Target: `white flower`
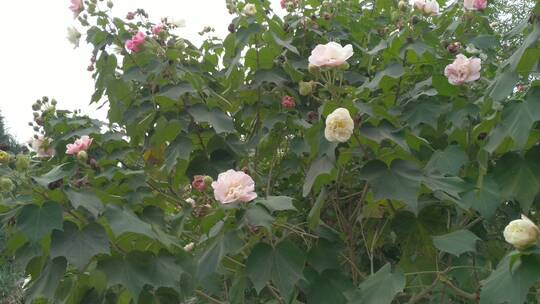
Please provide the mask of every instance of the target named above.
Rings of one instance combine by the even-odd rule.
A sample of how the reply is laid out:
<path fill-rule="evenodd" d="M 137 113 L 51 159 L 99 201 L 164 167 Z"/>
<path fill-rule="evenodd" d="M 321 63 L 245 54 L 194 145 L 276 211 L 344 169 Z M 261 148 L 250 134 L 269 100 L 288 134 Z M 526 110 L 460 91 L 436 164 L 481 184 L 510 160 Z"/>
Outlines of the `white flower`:
<path fill-rule="evenodd" d="M 330 42 L 324 45 L 320 44 L 315 47 L 312 51 L 310 57 L 308 58 L 310 66 L 323 67 L 337 67 L 346 64 L 346 60 L 350 58 L 353 54 L 353 50 L 352 45 L 349 44 L 343 47 L 339 44 L 335 42 Z"/>
<path fill-rule="evenodd" d="M 167 18 L 167 23 L 168 23 L 175 26 L 179 28 L 182 28 L 186 26 L 186 21 L 183 19 L 177 19 L 170 17 Z"/>
<path fill-rule="evenodd" d="M 511 244 L 515 247 L 519 249 L 524 249 L 533 245 L 537 242 L 540 236 L 540 229 L 529 219 L 524 215 L 522 215 L 521 218 L 510 222 L 505 228 L 503 234 L 506 241 Z"/>
<path fill-rule="evenodd" d="M 194 199 L 192 198 L 188 198 L 184 201 L 189 204 L 190 204 L 192 208 L 196 208 L 196 203 Z"/>
<path fill-rule="evenodd" d="M 188 244 L 183 247 L 184 251 L 189 252 L 191 252 L 194 248 L 194 243 L 192 242 Z"/>
<path fill-rule="evenodd" d="M 253 4 L 249 3 L 245 5 L 243 9 L 243 13 L 248 16 L 254 16 L 257 12 L 255 4 Z"/>
<path fill-rule="evenodd" d="M 81 37 L 81 33 L 74 27 L 68 27 L 67 30 L 67 38 L 70 43 L 74 45 L 75 48 L 79 46 L 80 39 Z"/>
<path fill-rule="evenodd" d="M 354 128 L 354 122 L 350 115 L 349 111 L 344 108 L 338 108 L 331 113 L 326 119 L 325 137 L 328 141 L 333 142 L 345 142 L 349 140 L 353 132 Z"/>
<path fill-rule="evenodd" d="M 434 0 L 416 0 L 414 3 L 415 7 L 422 12 L 427 15 L 438 15 L 439 13 L 439 4 Z"/>

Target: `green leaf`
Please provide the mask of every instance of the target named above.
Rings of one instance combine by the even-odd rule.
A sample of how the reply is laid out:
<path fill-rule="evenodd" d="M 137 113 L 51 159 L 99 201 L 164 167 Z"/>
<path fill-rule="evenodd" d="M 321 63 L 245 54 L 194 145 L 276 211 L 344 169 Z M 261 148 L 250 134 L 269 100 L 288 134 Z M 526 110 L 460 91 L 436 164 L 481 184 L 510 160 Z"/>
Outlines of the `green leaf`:
<path fill-rule="evenodd" d="M 510 138 L 514 141 L 516 149 L 522 149 L 527 142 L 529 135 L 534 123 L 540 120 L 540 99 L 536 95 L 532 95 L 523 102 L 513 102 L 503 109 L 501 121 L 490 135 L 489 140 L 484 149 L 492 154 L 506 138 Z"/>
<path fill-rule="evenodd" d="M 378 72 L 372 80 L 368 83 L 366 83 L 360 87 L 360 90 L 367 88 L 372 91 L 378 88 L 381 81 L 386 77 L 393 78 L 395 79 L 401 77 L 406 72 L 402 64 L 397 62 L 393 62 L 395 63 L 390 64 L 383 70 Z"/>
<path fill-rule="evenodd" d="M 308 218 L 308 224 L 310 229 L 313 230 L 317 227 L 320 222 L 320 214 L 326 200 L 327 196 L 327 191 L 325 187 L 323 187 L 316 200 L 308 215 L 307 220 Z"/>
<path fill-rule="evenodd" d="M 64 163 L 55 167 L 45 174 L 41 176 L 37 177 L 32 177 L 38 184 L 44 187 L 46 187 L 51 183 L 64 178 L 72 174 L 72 171 L 71 164 L 68 163 Z"/>
<path fill-rule="evenodd" d="M 105 213 L 105 217 L 106 217 L 110 227 L 115 236 L 118 237 L 125 233 L 135 233 L 147 236 L 151 238 L 155 238 L 155 234 L 152 229 L 151 225 L 141 220 L 133 211 L 126 209 L 120 207 L 113 204 L 108 204 Z"/>
<path fill-rule="evenodd" d="M 287 49 L 297 55 L 300 55 L 297 48 L 291 44 L 293 39 L 291 39 L 286 41 L 281 39 L 273 32 L 272 31 L 272 36 L 277 44 Z"/>
<path fill-rule="evenodd" d="M 438 172 L 442 174 L 445 174 L 457 176 L 460 170 L 465 164 L 468 160 L 467 154 L 457 145 L 452 145 L 447 147 L 444 151 L 436 151 L 431 157 L 425 168 L 426 172 Z"/>
<path fill-rule="evenodd" d="M 492 176 L 485 176 L 482 184 L 480 188 L 474 188 L 462 194 L 462 200 L 463 204 L 479 212 L 484 218 L 489 219 L 493 217 L 497 209 L 500 205 L 502 201 L 500 192 L 500 188 Z"/>
<path fill-rule="evenodd" d="M 303 196 L 306 197 L 311 190 L 315 182 L 321 177 L 322 180 L 323 176 L 329 177 L 334 167 L 333 163 L 328 156 L 324 156 L 315 160 L 312 164 L 306 175 L 305 181 L 303 187 Z"/>
<path fill-rule="evenodd" d="M 126 287 L 128 289 L 137 304 L 141 292 L 146 285 L 152 286 L 156 289 L 163 287 L 167 287 L 181 292 L 181 280 L 183 276 L 188 274 L 184 268 L 178 262 L 175 257 L 165 254 L 161 254 L 157 256 L 149 252 L 133 251 L 124 256 L 115 256 L 106 258 L 99 261 L 97 269 L 106 274 L 108 287 L 119 285 Z"/>
<path fill-rule="evenodd" d="M 501 188 L 501 195 L 504 200 L 517 200 L 525 212 L 529 209 L 540 187 L 540 155 L 538 149 L 532 149 L 523 158 L 517 154 L 512 153 L 506 154 L 497 162 L 494 172 L 494 176 Z"/>
<path fill-rule="evenodd" d="M 236 252 L 237 250 L 241 248 L 243 244 L 236 233 L 231 231 L 232 232 L 224 233 L 220 234 L 210 241 L 210 243 L 206 249 L 199 258 L 198 265 L 198 275 L 202 278 L 208 277 L 210 275 L 215 273 L 217 268 L 220 264 L 223 257 L 228 254 Z"/>
<path fill-rule="evenodd" d="M 232 118 L 226 114 L 218 108 L 213 108 L 210 110 L 205 106 L 201 104 L 197 104 L 187 109 L 190 115 L 192 115 L 194 119 L 197 123 L 204 122 L 209 123 L 214 129 L 218 133 L 230 133 L 235 131 L 233 124 Z"/>
<path fill-rule="evenodd" d="M 540 277 L 540 257 L 537 255 L 522 255 L 519 260 L 514 262 L 510 268 L 511 259 L 508 255 L 500 262 L 495 271 L 493 271 L 487 279 L 482 282 L 482 287 L 480 297 L 480 304 L 500 304 L 505 303 L 520 304 L 526 302 L 528 291 Z"/>
<path fill-rule="evenodd" d="M 270 232 L 272 229 L 272 225 L 275 219 L 267 210 L 259 205 L 252 204 L 246 212 L 246 217 L 249 223 L 250 224 L 256 226 L 261 226 L 267 228 Z"/>
<path fill-rule="evenodd" d="M 296 210 L 296 209 L 293 204 L 293 198 L 285 196 L 269 196 L 269 197 L 257 200 L 257 203 L 263 205 L 271 211 L 271 212 L 289 210 Z"/>
<path fill-rule="evenodd" d="M 38 242 L 55 229 L 62 230 L 63 214 L 62 208 L 57 202 L 47 202 L 40 206 L 30 204 L 23 207 L 17 218 L 17 229 L 23 233 L 33 243 Z"/>
<path fill-rule="evenodd" d="M 265 243 L 260 243 L 255 246 L 249 256 L 246 263 L 246 272 L 258 293 L 271 281 L 285 298 L 289 298 L 297 282 L 303 278 L 302 272 L 303 272 L 305 260 L 305 254 L 290 241 L 286 240 L 279 243 L 275 248 Z"/>
<path fill-rule="evenodd" d="M 359 291 L 352 296 L 348 303 L 353 304 L 390 304 L 398 293 L 403 291 L 406 282 L 404 273 L 400 271 L 392 272 L 390 264 L 387 264 L 374 274 L 368 277 L 359 287 Z"/>
<path fill-rule="evenodd" d="M 188 137 L 184 135 L 178 135 L 174 141 L 170 143 L 165 152 L 166 156 L 163 166 L 163 169 L 168 173 L 175 167 L 179 159 L 184 160 L 189 160 L 193 147 L 192 141 Z"/>
<path fill-rule="evenodd" d="M 395 129 L 394 126 L 385 120 L 383 120 L 378 126 L 364 125 L 359 131 L 361 135 L 366 137 L 380 144 L 385 140 L 391 141 L 395 143 L 405 151 L 410 152 L 410 150 L 405 140 L 405 133 L 403 129 Z"/>
<path fill-rule="evenodd" d="M 104 207 L 100 199 L 92 192 L 88 190 L 83 190 L 78 192 L 71 189 L 65 189 L 64 192 L 70 201 L 74 209 L 77 209 L 81 207 L 88 211 L 96 218 L 104 211 Z"/>
<path fill-rule="evenodd" d="M 433 236 L 433 242 L 436 248 L 442 251 L 458 256 L 465 252 L 476 252 L 476 242 L 480 240 L 477 236 L 468 230 L 459 230 L 443 235 L 437 236 Z"/>
<path fill-rule="evenodd" d="M 36 299 L 47 299 L 52 300 L 54 296 L 56 290 L 60 281 L 64 276 L 67 264 L 66 259 L 60 257 L 52 260 L 48 259 L 44 267 L 39 276 L 30 286 L 26 292 L 26 296 L 25 303 L 30 304 Z"/>
<path fill-rule="evenodd" d="M 185 82 L 175 85 L 167 86 L 163 88 L 162 89 L 159 93 L 158 96 L 165 97 L 171 100 L 176 102 L 179 101 L 181 96 L 188 93 L 192 93 L 196 92 L 193 88 L 190 83 Z"/>
<path fill-rule="evenodd" d="M 411 211 L 418 214 L 418 194 L 420 187 L 420 183 L 422 176 L 421 172 L 415 164 L 401 159 L 396 159 L 391 164 L 389 168 L 383 161 L 376 160 L 368 162 L 362 169 L 360 175 L 360 179 L 368 181 L 373 191 L 375 200 L 388 199 L 401 201 L 407 204 Z"/>
<path fill-rule="evenodd" d="M 55 230 L 52 235 L 51 246 L 51 257 L 53 258 L 61 256 L 65 257 L 69 263 L 81 269 L 87 264 L 93 256 L 100 254 L 109 254 L 110 250 L 109 245 L 109 240 L 103 227 L 96 223 L 92 223 L 86 226 L 81 230 L 72 222 L 66 221 L 64 224 L 64 231 Z"/>
<path fill-rule="evenodd" d="M 451 105 L 447 103 L 437 102 L 433 100 L 424 101 L 412 102 L 407 105 L 403 112 L 403 120 L 405 120 L 410 127 L 415 127 L 421 124 L 426 124 L 431 126 L 436 129 L 438 120 L 442 114 L 447 112 L 451 109 Z"/>
<path fill-rule="evenodd" d="M 519 76 L 516 72 L 512 71 L 506 71 L 499 74 L 490 87 L 491 89 L 489 96 L 495 101 L 501 101 L 505 99 L 509 95 L 513 92 L 516 84 L 519 80 Z"/>

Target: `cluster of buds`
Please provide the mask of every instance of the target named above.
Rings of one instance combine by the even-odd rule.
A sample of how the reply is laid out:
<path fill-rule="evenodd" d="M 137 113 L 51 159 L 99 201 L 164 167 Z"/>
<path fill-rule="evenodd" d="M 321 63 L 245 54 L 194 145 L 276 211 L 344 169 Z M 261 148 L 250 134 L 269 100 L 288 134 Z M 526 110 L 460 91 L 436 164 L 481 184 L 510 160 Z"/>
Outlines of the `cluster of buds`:
<path fill-rule="evenodd" d="M 38 132 L 44 124 L 46 119 L 51 117 L 55 115 L 56 111 L 55 107 L 58 102 L 54 99 L 50 100 L 45 96 L 36 101 L 32 106 L 34 121 L 29 123 L 29 125 L 34 127 L 34 131 Z"/>
<path fill-rule="evenodd" d="M 132 12 L 128 12 L 126 16 L 127 21 L 128 20 L 132 20 L 137 16 L 141 16 L 147 18 L 148 18 L 148 13 L 143 9 L 137 9 L 136 11 Z"/>
<path fill-rule="evenodd" d="M 298 0 L 281 0 L 280 3 L 280 5 L 282 9 L 286 9 L 289 12 L 291 12 L 295 10 L 298 6 Z"/>
<path fill-rule="evenodd" d="M 202 36 L 207 33 L 212 32 L 216 31 L 215 30 L 215 29 L 209 26 L 206 26 L 202 29 L 203 30 L 197 33 Z"/>
<path fill-rule="evenodd" d="M 234 14 L 238 12 L 237 5 L 237 0 L 226 0 L 226 6 L 228 10 L 229 14 Z"/>

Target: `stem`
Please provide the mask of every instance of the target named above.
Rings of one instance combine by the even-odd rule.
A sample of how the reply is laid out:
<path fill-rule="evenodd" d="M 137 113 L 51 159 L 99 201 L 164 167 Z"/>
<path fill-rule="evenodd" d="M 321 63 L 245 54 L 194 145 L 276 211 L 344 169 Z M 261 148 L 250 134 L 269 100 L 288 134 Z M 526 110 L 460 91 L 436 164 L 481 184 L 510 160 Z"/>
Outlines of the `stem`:
<path fill-rule="evenodd" d="M 226 304 L 226 302 L 223 302 L 216 299 L 208 295 L 202 291 L 200 290 L 195 290 L 195 293 L 202 298 L 206 299 L 207 300 L 211 303 L 216 304 Z"/>

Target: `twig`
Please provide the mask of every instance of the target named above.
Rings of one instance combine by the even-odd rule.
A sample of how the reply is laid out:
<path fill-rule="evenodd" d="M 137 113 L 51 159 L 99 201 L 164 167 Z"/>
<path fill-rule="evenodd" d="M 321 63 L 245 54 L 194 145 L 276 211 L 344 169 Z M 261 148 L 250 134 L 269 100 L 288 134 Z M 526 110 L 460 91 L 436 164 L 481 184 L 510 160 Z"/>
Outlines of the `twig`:
<path fill-rule="evenodd" d="M 214 304 L 226 304 L 226 302 L 223 302 L 214 298 L 200 290 L 195 290 L 195 293 L 199 296 L 205 299 Z"/>

